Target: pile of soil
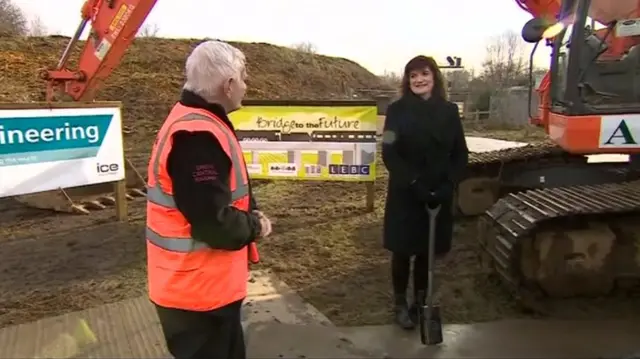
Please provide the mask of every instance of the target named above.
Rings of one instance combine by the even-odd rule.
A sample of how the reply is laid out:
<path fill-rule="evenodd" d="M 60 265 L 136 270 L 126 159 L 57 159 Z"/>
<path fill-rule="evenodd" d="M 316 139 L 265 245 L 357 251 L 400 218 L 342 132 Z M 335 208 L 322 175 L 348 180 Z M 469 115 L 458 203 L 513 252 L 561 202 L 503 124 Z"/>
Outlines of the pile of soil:
<path fill-rule="evenodd" d="M 250 78 L 247 99 L 339 99 L 349 98 L 352 91 L 365 88 L 385 88 L 379 78 L 353 61 L 309 53 L 264 43 L 242 43 L 230 42 L 246 54 Z M 183 82 L 184 62 L 189 53 L 201 40 L 187 40 L 152 38 L 138 38 L 127 51 L 121 63 L 109 78 L 97 96 L 98 100 L 124 101 L 127 106 L 135 101 L 172 103 L 176 100 Z M 38 77 L 39 71 L 55 65 L 68 42 L 67 38 L 54 36 L 41 38 L 18 38 L 0 37 L 0 59 L 1 77 L 3 85 L 0 89 L 0 101 L 43 101 L 45 95 L 43 81 Z M 70 69 L 75 69 L 75 61 L 70 61 Z M 77 52 L 71 59 L 77 59 Z M 131 116 L 124 116 L 133 122 Z"/>
<path fill-rule="evenodd" d="M 190 40 L 155 38 L 138 38 L 127 51 L 121 63 L 107 80 L 97 95 L 97 100 L 122 101 L 125 132 L 125 148 L 131 160 L 144 172 L 145 163 L 148 150 L 158 128 L 179 96 L 184 78 L 184 63 L 191 50 L 203 40 Z M 381 79 L 355 62 L 346 59 L 319 55 L 264 43 L 242 43 L 230 42 L 246 54 L 249 75 L 247 99 L 266 100 L 311 100 L 350 99 L 358 89 L 373 89 L 386 88 Z M 61 54 L 70 39 L 64 37 L 53 36 L 49 37 L 20 38 L 0 37 L 0 102 L 20 102 L 43 101 L 45 97 L 45 85 L 39 76 L 42 70 L 56 65 Z M 71 56 L 69 68 L 74 70 L 79 50 Z"/>

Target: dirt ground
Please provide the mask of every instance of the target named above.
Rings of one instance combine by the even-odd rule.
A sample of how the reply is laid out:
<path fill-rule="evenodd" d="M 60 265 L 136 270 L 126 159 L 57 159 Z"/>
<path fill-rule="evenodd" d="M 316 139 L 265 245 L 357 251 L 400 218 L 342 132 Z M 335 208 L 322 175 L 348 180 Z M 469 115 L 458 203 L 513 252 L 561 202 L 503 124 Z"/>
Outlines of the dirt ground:
<path fill-rule="evenodd" d="M 260 266 L 268 267 L 338 325 L 382 324 L 391 322 L 388 254 L 381 247 L 381 223 L 386 181 L 386 173 L 380 173 L 376 186 L 376 207 L 373 213 L 365 213 L 365 189 L 363 184 L 284 182 L 256 183 L 256 193 L 259 203 L 274 222 L 274 235 L 260 244 L 263 262 Z M 129 223 L 114 223 L 113 210 L 98 211 L 88 216 L 77 216 L 23 208 L 5 200 L 0 203 L 0 302 L 0 327 L 24 322 L 146 294 L 144 223 L 144 203 L 141 199 L 129 203 Z M 475 219 L 465 219 L 456 224 L 454 249 L 450 256 L 439 264 L 437 273 L 440 283 L 440 297 L 446 322 L 463 323 L 533 316 L 518 307 L 492 274 L 480 265 L 480 249 L 477 242 Z M 636 297 L 603 299 L 560 301 L 553 303 L 550 318 L 639 318 L 640 312 Z M 514 138 L 514 133 L 502 132 L 493 137 Z"/>

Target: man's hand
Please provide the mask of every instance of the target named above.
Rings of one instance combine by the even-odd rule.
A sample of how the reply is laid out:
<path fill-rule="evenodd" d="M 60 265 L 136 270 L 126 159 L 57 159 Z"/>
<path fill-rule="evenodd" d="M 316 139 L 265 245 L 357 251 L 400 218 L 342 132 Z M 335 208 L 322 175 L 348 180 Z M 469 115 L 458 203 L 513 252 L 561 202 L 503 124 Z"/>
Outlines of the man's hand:
<path fill-rule="evenodd" d="M 260 221 L 261 227 L 260 238 L 264 238 L 270 235 L 272 231 L 272 227 L 271 222 L 261 211 L 253 211 L 253 213 L 257 215 Z"/>

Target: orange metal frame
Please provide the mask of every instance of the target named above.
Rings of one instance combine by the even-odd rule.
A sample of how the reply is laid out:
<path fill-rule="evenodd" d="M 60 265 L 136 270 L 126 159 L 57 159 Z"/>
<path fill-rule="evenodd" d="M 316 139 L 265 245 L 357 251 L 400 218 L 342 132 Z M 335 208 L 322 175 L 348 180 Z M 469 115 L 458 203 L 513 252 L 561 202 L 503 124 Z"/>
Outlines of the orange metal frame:
<path fill-rule="evenodd" d="M 82 9 L 82 21 L 75 36 L 69 44 L 68 49 L 73 48 L 86 24 L 91 25 L 91 32 L 80 54 L 77 70 L 66 69 L 67 51 L 56 69 L 45 73 L 44 78 L 48 81 L 47 90 L 47 96 L 49 101 L 53 100 L 55 90 L 60 89 L 77 101 L 93 100 L 96 92 L 106 79 L 119 64 L 126 50 L 134 39 L 139 29 L 156 3 L 156 0 L 87 0 Z"/>

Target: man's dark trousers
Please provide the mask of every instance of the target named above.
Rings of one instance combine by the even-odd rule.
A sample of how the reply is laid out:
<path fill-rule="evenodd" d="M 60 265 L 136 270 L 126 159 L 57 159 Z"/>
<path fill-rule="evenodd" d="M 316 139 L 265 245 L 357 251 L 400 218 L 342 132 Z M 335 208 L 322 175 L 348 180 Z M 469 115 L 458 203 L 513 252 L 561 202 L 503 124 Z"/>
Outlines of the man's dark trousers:
<path fill-rule="evenodd" d="M 156 305 L 156 309 L 161 323 L 169 352 L 177 359 L 246 359 L 246 352 L 241 317 L 242 299 L 218 309 L 206 312 L 198 312 L 167 308 Z"/>

